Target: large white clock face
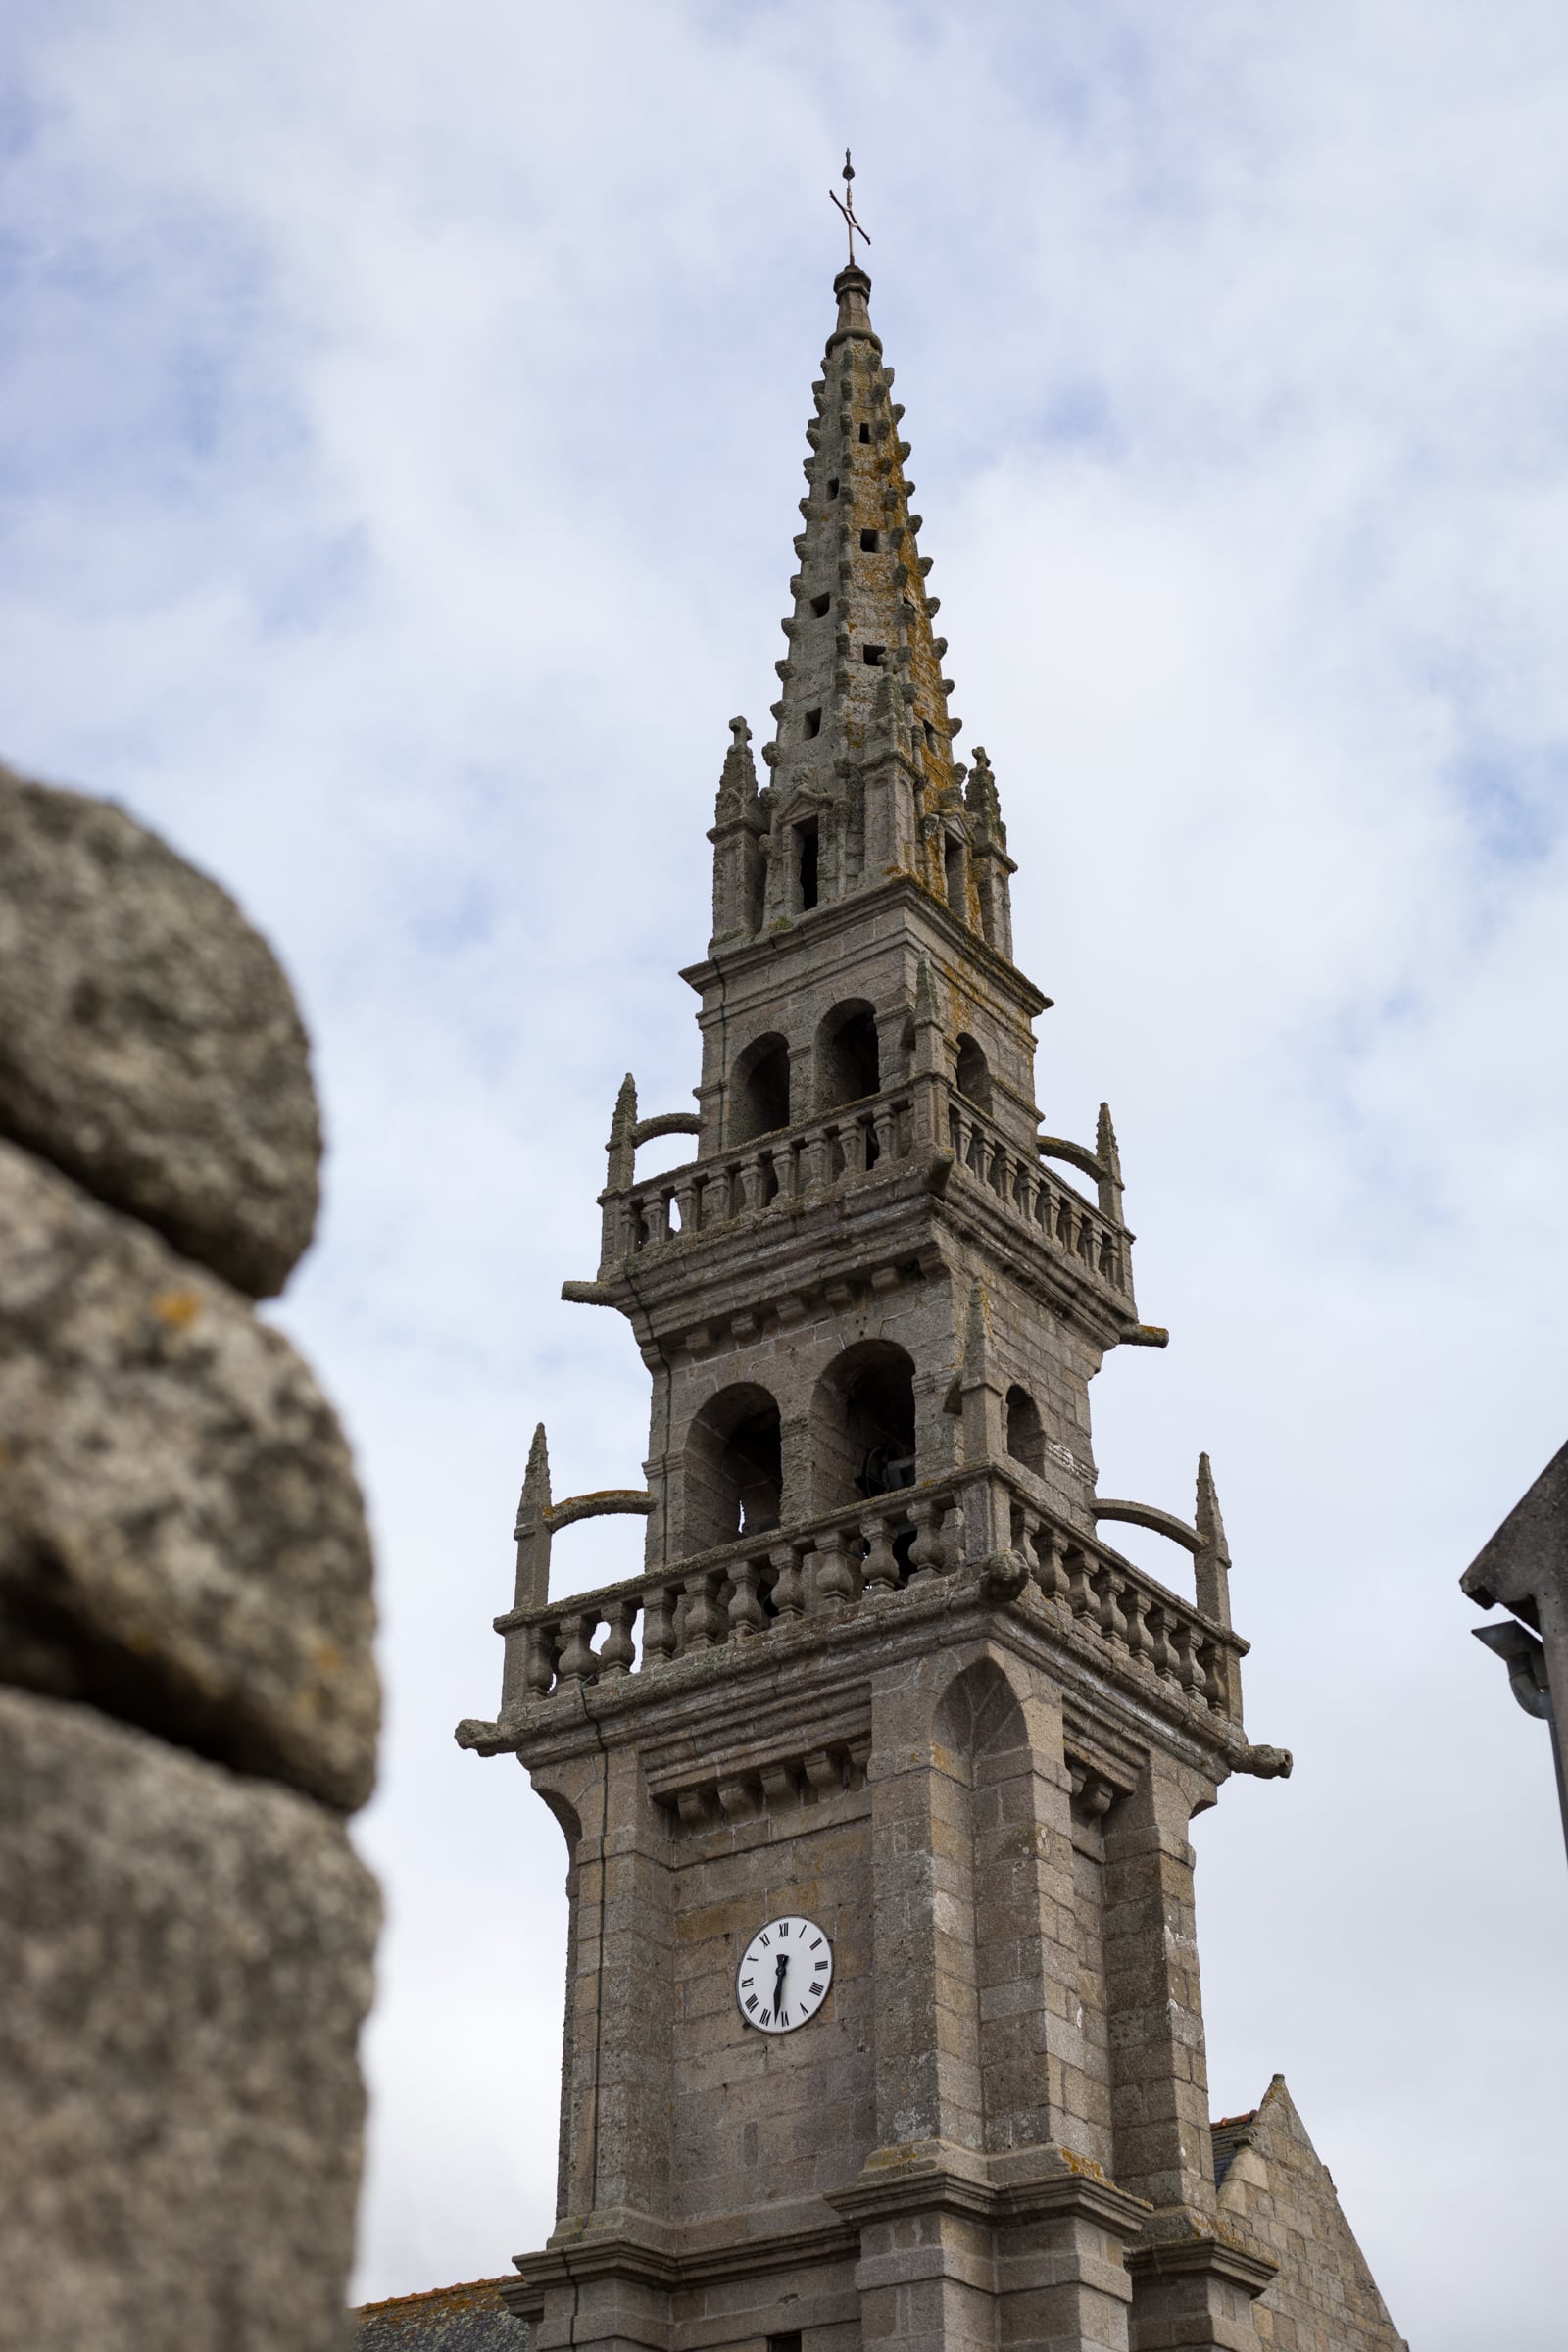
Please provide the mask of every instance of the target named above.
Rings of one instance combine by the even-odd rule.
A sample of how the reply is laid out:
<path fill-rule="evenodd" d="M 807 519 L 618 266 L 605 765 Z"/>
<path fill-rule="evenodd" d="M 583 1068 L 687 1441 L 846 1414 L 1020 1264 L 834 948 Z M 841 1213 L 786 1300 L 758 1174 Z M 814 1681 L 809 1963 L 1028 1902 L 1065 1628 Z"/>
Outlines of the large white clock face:
<path fill-rule="evenodd" d="M 770 1921 L 753 1937 L 739 1964 L 735 1988 L 743 2021 L 765 2033 L 785 2034 L 807 2024 L 819 2010 L 833 1978 L 832 1948 L 826 1933 L 809 1918 L 786 1914 Z"/>

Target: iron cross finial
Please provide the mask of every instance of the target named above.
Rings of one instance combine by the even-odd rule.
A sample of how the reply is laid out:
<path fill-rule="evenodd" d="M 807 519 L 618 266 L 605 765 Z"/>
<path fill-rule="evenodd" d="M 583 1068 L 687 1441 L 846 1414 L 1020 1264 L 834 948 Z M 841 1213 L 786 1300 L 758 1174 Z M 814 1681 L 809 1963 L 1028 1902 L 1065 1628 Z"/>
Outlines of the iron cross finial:
<path fill-rule="evenodd" d="M 856 266 L 855 238 L 858 234 L 867 246 L 872 241 L 856 217 L 851 184 L 855 176 L 850 151 L 847 147 L 842 174 L 845 185 L 845 196 L 842 200 L 834 190 L 829 190 L 830 199 L 841 213 L 848 229 L 850 267 Z"/>

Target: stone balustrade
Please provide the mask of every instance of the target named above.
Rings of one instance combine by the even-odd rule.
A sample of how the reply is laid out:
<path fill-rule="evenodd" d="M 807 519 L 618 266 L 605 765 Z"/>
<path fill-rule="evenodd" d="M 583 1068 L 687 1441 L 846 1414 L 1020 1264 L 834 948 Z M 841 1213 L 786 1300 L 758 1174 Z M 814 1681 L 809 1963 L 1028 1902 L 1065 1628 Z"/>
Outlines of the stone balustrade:
<path fill-rule="evenodd" d="M 1126 1231 L 1087 1201 L 1073 1187 L 1040 1165 L 1038 1147 L 1022 1150 L 969 1101 L 953 1094 L 948 1102 L 948 1130 L 956 1168 L 971 1181 L 986 1186 L 1011 1214 L 1058 1251 L 1076 1259 L 1086 1274 L 1110 1291 L 1131 1298 Z"/>
<path fill-rule="evenodd" d="M 634 1183 L 625 1192 L 607 1200 L 606 1259 L 611 1265 L 646 1249 L 687 1239 L 772 1206 L 849 1183 L 876 1168 L 910 1156 L 915 1147 L 914 1096 L 908 1087 L 897 1087 L 842 1107 L 800 1126 L 759 1138 L 742 1149 Z"/>
<path fill-rule="evenodd" d="M 897 1086 L 791 1129 L 760 1138 L 741 1150 L 681 1166 L 605 1196 L 604 1270 L 648 1250 L 666 1248 L 769 1209 L 846 1185 L 946 1140 L 962 1180 L 986 1188 L 1012 1217 L 1056 1252 L 1072 1259 L 1097 1286 L 1130 1302 L 1131 1286 L 1126 1230 L 1041 1163 L 1037 1150 L 1018 1148 L 986 1113 L 944 1086 L 935 1103 L 919 1098 L 916 1085 Z"/>
<path fill-rule="evenodd" d="M 881 1615 L 965 1572 L 984 1573 L 996 1598 L 1023 1598 L 1029 1610 L 1183 1708 L 1225 1721 L 1240 1722 L 1239 1661 L 1247 1644 L 1127 1561 L 1038 1504 L 1033 1483 L 995 1464 L 871 1499 L 803 1526 L 764 1532 L 613 1586 L 499 1617 L 495 1629 L 522 1647 L 518 1687 L 529 1705 L 575 1686 L 654 1673 L 699 1653 L 767 1642 L 797 1627 Z M 965 1544 L 964 1493 L 982 1481 L 992 1488 L 992 1502 L 975 1520 L 1010 1518 L 1011 1550 L 986 1563 L 970 1559 Z M 470 1744 L 490 1745 L 499 1727 L 473 1726 Z"/>

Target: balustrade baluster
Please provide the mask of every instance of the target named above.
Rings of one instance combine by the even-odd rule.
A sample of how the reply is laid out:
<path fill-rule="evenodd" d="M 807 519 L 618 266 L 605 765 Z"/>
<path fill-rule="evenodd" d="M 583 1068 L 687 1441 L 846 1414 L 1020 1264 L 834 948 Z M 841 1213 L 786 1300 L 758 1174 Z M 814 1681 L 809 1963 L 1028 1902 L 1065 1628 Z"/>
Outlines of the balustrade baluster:
<path fill-rule="evenodd" d="M 746 1641 L 764 1630 L 766 1619 L 758 1590 L 761 1567 L 760 1561 L 742 1560 L 733 1564 L 730 1571 L 733 1588 L 728 1607 L 730 1638 L 732 1642 Z"/>
<path fill-rule="evenodd" d="M 803 1189 L 808 1190 L 821 1186 L 828 1180 L 829 1166 L 829 1141 L 825 1130 L 819 1129 L 803 1139 L 801 1149 L 801 1170 Z"/>
<path fill-rule="evenodd" d="M 632 1631 L 640 1604 L 636 1598 L 624 1598 L 611 1604 L 608 1613 L 609 1633 L 598 1654 L 598 1669 L 600 1676 L 620 1674 L 631 1670 L 637 1656 Z"/>
<path fill-rule="evenodd" d="M 793 1545 L 783 1544 L 770 1552 L 770 1560 L 776 1572 L 771 1596 L 774 1608 L 778 1615 L 787 1619 L 804 1614 L 805 1600 L 804 1590 L 797 1553 Z"/>
<path fill-rule="evenodd" d="M 845 1555 L 845 1536 L 843 1530 L 834 1529 L 824 1531 L 817 1540 L 814 1589 L 817 1604 L 822 1613 L 832 1615 L 844 1614 L 856 1597 L 854 1574 Z"/>
<path fill-rule="evenodd" d="M 682 1638 L 682 1654 L 710 1648 L 725 1630 L 724 1621 L 716 1604 L 716 1592 L 720 1579 L 718 1571 L 700 1571 L 684 1579 L 682 1588 L 687 1601 Z"/>
<path fill-rule="evenodd" d="M 1195 1691 L 1201 1686 L 1202 1676 L 1195 1651 L 1196 1643 L 1196 1628 L 1184 1617 L 1176 1621 L 1173 1630 L 1178 1679 L 1189 1691 Z"/>
<path fill-rule="evenodd" d="M 880 1164 L 897 1157 L 896 1135 L 897 1121 L 894 1106 L 882 1103 L 872 1115 L 872 1136 L 875 1148 L 875 1159 Z"/>
<path fill-rule="evenodd" d="M 1101 1571 L 1099 1620 L 1102 1634 L 1113 1648 L 1124 1651 L 1127 1647 L 1127 1622 L 1119 1603 L 1123 1588 L 1123 1580 L 1117 1571 L 1106 1566 Z"/>
<path fill-rule="evenodd" d="M 898 1582 L 898 1565 L 889 1536 L 888 1520 L 881 1515 L 871 1514 L 861 1519 L 860 1529 L 867 1545 L 863 1568 L 864 1584 L 874 1591 L 895 1589 Z"/>
<path fill-rule="evenodd" d="M 1074 1617 L 1098 1616 L 1098 1599 L 1090 1581 L 1090 1562 L 1088 1556 L 1079 1545 L 1070 1545 L 1066 1554 L 1068 1581 L 1068 1605 Z"/>
<path fill-rule="evenodd" d="M 592 1648 L 592 1637 L 600 1622 L 600 1613 L 597 1609 L 568 1614 L 562 1620 L 566 1629 L 566 1639 L 557 1666 L 558 1679 L 563 1683 L 588 1681 L 596 1675 L 599 1663 Z"/>
<path fill-rule="evenodd" d="M 1068 1594 L 1068 1582 L 1063 1567 L 1063 1546 L 1060 1535 L 1050 1523 L 1035 1521 L 1029 1523 L 1032 1529 L 1035 1581 L 1047 1600 L 1055 1603 L 1065 1602 Z"/>
<path fill-rule="evenodd" d="M 682 1592 L 686 1596 L 686 1622 L 682 1631 L 682 1656 L 696 1648 L 711 1648 L 724 1632 L 724 1620 L 718 1613 L 719 1571 L 715 1569 L 698 1569 L 698 1575 L 682 1577 Z"/>
<path fill-rule="evenodd" d="M 525 1680 L 530 1690 L 540 1697 L 548 1694 L 555 1681 L 560 1627 L 550 1622 L 530 1628 L 526 1650 Z"/>
<path fill-rule="evenodd" d="M 1151 1660 L 1157 1676 L 1165 1682 L 1180 1683 L 1175 1654 L 1170 1638 L 1170 1621 L 1168 1613 L 1161 1605 L 1155 1604 L 1149 1612 L 1148 1624 L 1151 1645 Z"/>
<path fill-rule="evenodd" d="M 651 1589 L 645 1597 L 643 1629 L 643 1653 L 645 1666 L 651 1661 L 657 1663 L 673 1656 L 676 1648 L 676 1637 L 668 1587 L 660 1585 Z"/>
<path fill-rule="evenodd" d="M 681 1234 L 686 1235 L 697 1230 L 700 1220 L 698 1186 L 695 1177 L 686 1177 L 675 1186 L 674 1197 Z"/>
<path fill-rule="evenodd" d="M 1127 1647 L 1134 1664 L 1146 1663 L 1150 1658 L 1152 1643 L 1146 1620 L 1152 1597 L 1134 1583 L 1123 1581 L 1123 1595 Z"/>
<path fill-rule="evenodd" d="M 1228 1713 L 1228 1691 L 1225 1671 L 1226 1657 L 1220 1645 L 1205 1639 L 1200 1644 L 1198 1652 L 1202 1693 L 1211 1708 L 1220 1713 Z"/>
<path fill-rule="evenodd" d="M 1080 1213 L 1077 1252 L 1081 1262 L 1093 1272 L 1095 1262 L 1095 1237 L 1092 1219 L 1085 1213 Z"/>
<path fill-rule="evenodd" d="M 956 1164 L 964 1165 L 967 1123 L 963 1114 L 956 1104 L 949 1102 L 949 1139 Z"/>
<path fill-rule="evenodd" d="M 945 1547 L 936 1524 L 939 1506 L 928 1498 L 911 1503 L 909 1513 L 916 1532 L 909 1549 L 910 1573 L 910 1587 L 928 1587 L 946 1566 Z"/>
<path fill-rule="evenodd" d="M 990 1146 L 990 1162 L 987 1172 L 987 1179 L 994 1191 L 1004 1200 L 1007 1196 L 1007 1152 L 1004 1145 L 999 1141 Z"/>

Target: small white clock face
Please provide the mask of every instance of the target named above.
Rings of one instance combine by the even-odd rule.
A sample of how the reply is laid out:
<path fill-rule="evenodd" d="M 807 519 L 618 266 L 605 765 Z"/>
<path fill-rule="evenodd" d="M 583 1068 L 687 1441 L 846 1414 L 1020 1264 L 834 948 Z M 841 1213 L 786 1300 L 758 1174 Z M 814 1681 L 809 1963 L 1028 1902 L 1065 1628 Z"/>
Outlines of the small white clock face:
<path fill-rule="evenodd" d="M 830 1938 L 816 1923 L 798 1915 L 783 1915 L 768 1922 L 750 1941 L 737 1969 L 736 1995 L 744 2022 L 765 2033 L 785 2034 L 807 2024 L 819 2010 L 832 1980 L 833 1962 Z"/>

